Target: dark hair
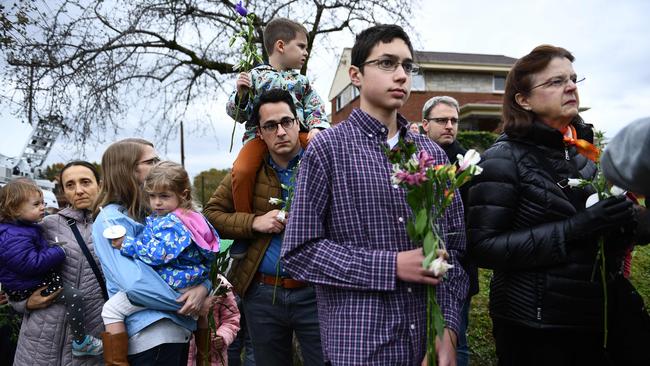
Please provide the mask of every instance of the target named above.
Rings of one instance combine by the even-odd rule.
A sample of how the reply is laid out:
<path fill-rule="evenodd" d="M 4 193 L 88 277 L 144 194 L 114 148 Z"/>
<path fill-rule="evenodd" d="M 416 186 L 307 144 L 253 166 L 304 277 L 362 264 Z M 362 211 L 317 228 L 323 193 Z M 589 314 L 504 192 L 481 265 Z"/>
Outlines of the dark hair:
<path fill-rule="evenodd" d="M 259 111 L 262 105 L 269 103 L 273 103 L 284 102 L 289 106 L 292 113 L 295 118 L 297 115 L 296 110 L 293 98 L 289 92 L 285 90 L 281 89 L 272 89 L 262 93 L 253 108 L 250 119 L 253 125 L 259 127 L 260 120 Z"/>
<path fill-rule="evenodd" d="M 305 27 L 301 24 L 286 18 L 274 18 L 265 26 L 263 34 L 264 42 L 264 46 L 268 54 L 269 55 L 273 54 L 275 44 L 279 39 L 287 43 L 295 39 L 298 33 L 304 33 L 306 37 L 308 33 Z"/>
<path fill-rule="evenodd" d="M 503 108 L 502 115 L 504 132 L 513 136 L 521 136 L 526 134 L 536 117 L 534 112 L 526 110 L 517 103 L 515 96 L 519 93 L 525 96 L 528 96 L 532 87 L 532 76 L 546 68 L 551 61 L 555 58 L 565 58 L 572 62 L 576 59 L 569 51 L 563 48 L 550 45 L 541 45 L 536 47 L 528 54 L 518 60 L 508 74 L 506 81 L 503 102 Z"/>
<path fill-rule="evenodd" d="M 58 177 L 59 179 L 59 184 L 64 185 L 63 179 L 62 178 L 64 171 L 73 166 L 82 166 L 89 169 L 93 174 L 98 184 L 100 181 L 100 175 L 98 170 L 96 166 L 91 163 L 90 163 L 86 161 L 76 160 L 68 163 L 62 168 L 60 172 Z"/>
<path fill-rule="evenodd" d="M 377 25 L 366 29 L 357 35 L 354 45 L 351 52 L 351 65 L 357 66 L 361 69 L 361 65 L 367 58 L 375 46 L 380 43 L 389 43 L 396 38 L 402 39 L 407 45 L 412 56 L 414 55 L 413 48 L 409 37 L 406 33 L 400 26 L 392 24 L 386 24 L 382 25 Z"/>

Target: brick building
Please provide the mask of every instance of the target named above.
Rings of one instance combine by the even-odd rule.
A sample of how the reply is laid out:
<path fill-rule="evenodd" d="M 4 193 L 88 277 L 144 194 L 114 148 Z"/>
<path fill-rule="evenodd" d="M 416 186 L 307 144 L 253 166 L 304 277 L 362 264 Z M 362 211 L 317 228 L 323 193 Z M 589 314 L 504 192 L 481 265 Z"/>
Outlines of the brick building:
<path fill-rule="evenodd" d="M 498 127 L 500 122 L 502 100 L 505 84 L 506 75 L 517 59 L 500 55 L 415 51 L 415 60 L 421 67 L 420 74 L 413 76 L 412 91 L 409 99 L 406 104 L 400 111 L 409 121 L 420 123 L 422 106 L 431 96 L 448 95 L 457 99 L 461 107 L 460 114 L 461 122 L 459 128 L 465 130 L 495 131 Z M 348 75 L 350 63 L 351 49 L 346 47 L 343 52 L 329 94 L 332 109 L 331 120 L 335 123 L 342 121 L 348 116 L 352 109 L 359 106 L 358 90 L 351 84 Z"/>

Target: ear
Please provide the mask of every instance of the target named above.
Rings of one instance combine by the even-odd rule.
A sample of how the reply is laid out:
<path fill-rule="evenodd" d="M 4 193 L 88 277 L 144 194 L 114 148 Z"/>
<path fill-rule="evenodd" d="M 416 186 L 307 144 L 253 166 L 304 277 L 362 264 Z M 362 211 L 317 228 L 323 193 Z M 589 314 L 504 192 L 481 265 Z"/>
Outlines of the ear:
<path fill-rule="evenodd" d="M 361 88 L 362 83 L 363 75 L 358 67 L 354 66 L 350 66 L 349 71 L 349 77 L 353 85 L 359 88 Z"/>
<path fill-rule="evenodd" d="M 280 53 L 284 53 L 284 50 L 286 45 L 284 41 L 282 40 L 277 40 L 274 46 L 274 49 Z"/>
<path fill-rule="evenodd" d="M 255 135 L 261 139 L 263 142 L 264 140 L 262 133 L 261 135 L 261 130 L 259 126 L 256 129 Z"/>
<path fill-rule="evenodd" d="M 187 199 L 186 200 L 190 198 L 190 191 L 187 189 L 185 189 L 182 193 L 182 194 L 183 199 Z"/>
<path fill-rule="evenodd" d="M 517 93 L 515 96 L 515 100 L 523 109 L 527 111 L 531 111 L 532 107 L 529 102 L 528 97 L 524 95 L 521 93 Z"/>
<path fill-rule="evenodd" d="M 429 125 L 429 121 L 425 119 L 423 119 L 422 122 L 422 127 L 425 132 L 428 132 Z"/>

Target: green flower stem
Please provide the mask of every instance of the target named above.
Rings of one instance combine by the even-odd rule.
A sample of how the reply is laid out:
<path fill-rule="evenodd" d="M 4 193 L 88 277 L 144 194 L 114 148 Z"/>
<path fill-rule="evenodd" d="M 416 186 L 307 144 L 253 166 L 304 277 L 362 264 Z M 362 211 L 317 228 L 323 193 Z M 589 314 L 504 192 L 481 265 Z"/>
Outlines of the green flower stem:
<path fill-rule="evenodd" d="M 601 236 L 599 239 L 599 251 L 602 253 L 601 258 L 601 280 L 603 288 L 604 302 L 604 329 L 603 348 L 607 348 L 608 338 L 608 293 L 606 273 L 606 262 L 604 253 L 604 248 L 605 242 L 604 237 Z"/>

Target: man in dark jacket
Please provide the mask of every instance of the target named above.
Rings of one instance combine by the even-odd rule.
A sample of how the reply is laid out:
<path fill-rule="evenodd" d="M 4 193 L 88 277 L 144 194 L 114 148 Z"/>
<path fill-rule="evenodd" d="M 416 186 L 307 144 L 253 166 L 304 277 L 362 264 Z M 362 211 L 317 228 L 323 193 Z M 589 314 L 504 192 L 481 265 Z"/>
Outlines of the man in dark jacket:
<path fill-rule="evenodd" d="M 294 331 L 301 346 L 302 355 L 306 365 L 324 365 L 320 336 L 315 290 L 305 282 L 290 278 L 280 262 L 280 251 L 284 237 L 286 218 L 281 210 L 294 183 L 292 176 L 302 155 L 302 149 L 298 139 L 299 125 L 293 100 L 289 93 L 278 88 L 262 94 L 251 115 L 252 121 L 258 125 L 258 134 L 267 145 L 269 153 L 264 163 L 257 172 L 253 193 L 253 213 L 234 211 L 231 175 L 227 175 L 214 193 L 204 210 L 205 215 L 223 238 L 251 241 L 245 257 L 234 261 L 229 277 L 237 294 L 242 297 L 244 313 L 253 345 L 256 364 L 278 366 L 292 364 L 292 336 Z"/>
<path fill-rule="evenodd" d="M 423 117 L 422 124 L 424 130 L 428 137 L 438 144 L 445 152 L 450 162 L 454 162 L 458 160 L 457 155 L 464 155 L 467 151 L 457 140 L 459 117 L 459 105 L 456 99 L 448 96 L 437 96 L 430 99 L 424 104 L 422 113 Z M 457 359 L 458 366 L 465 366 L 469 364 L 469 350 L 466 333 L 468 326 L 470 302 L 472 296 L 478 293 L 478 272 L 477 267 L 470 262 L 467 258 L 462 258 L 461 262 L 469 277 L 470 285 L 467 299 L 465 301 L 461 314 L 461 328 L 458 336 Z M 467 199 L 467 185 L 459 190 L 464 204 Z"/>

